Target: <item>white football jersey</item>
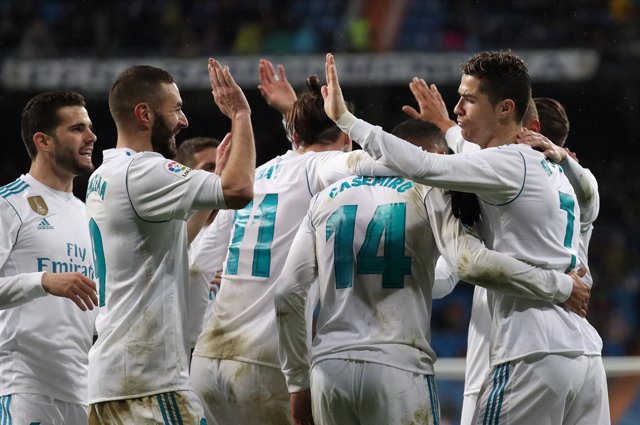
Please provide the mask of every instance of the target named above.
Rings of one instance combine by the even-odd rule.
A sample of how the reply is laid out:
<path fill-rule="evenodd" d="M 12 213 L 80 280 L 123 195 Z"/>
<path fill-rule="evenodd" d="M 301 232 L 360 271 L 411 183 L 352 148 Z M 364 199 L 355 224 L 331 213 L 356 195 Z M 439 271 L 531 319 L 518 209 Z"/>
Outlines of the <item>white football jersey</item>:
<path fill-rule="evenodd" d="M 289 151 L 257 168 L 254 186 L 254 199 L 247 207 L 236 212 L 220 212 L 195 249 L 190 263 L 192 286 L 198 287 L 211 281 L 218 269 L 223 268 L 222 283 L 213 305 L 210 318 L 204 325 L 195 347 L 194 355 L 213 358 L 230 359 L 279 368 L 273 299 L 274 286 L 286 259 L 291 244 L 313 194 L 330 183 L 353 172 L 363 170 L 367 165 L 390 172 L 377 164 L 363 152 L 342 153 L 338 151 L 298 153 Z M 311 316 L 315 303 L 311 299 L 306 315 Z"/>
<path fill-rule="evenodd" d="M 533 265 L 563 272 L 573 269 L 576 265 L 580 238 L 579 210 L 574 191 L 561 168 L 545 159 L 543 155 L 526 145 L 506 145 L 469 154 L 448 155 L 434 155 L 423 151 L 361 120 L 357 120 L 350 130 L 350 136 L 362 145 L 364 149 L 380 162 L 420 182 L 450 189 L 476 193 L 481 203 L 483 235 L 487 246 Z M 600 354 L 601 340 L 594 328 L 584 319 L 556 304 L 504 295 L 490 290 L 488 296 L 493 318 L 491 364 L 495 365 L 536 352 L 555 353 Z"/>
<path fill-rule="evenodd" d="M 87 191 L 87 208 L 98 276 L 101 309 L 96 322 L 98 338 L 89 355 L 89 399 L 91 403 L 110 400 L 142 397 L 159 393 L 189 389 L 188 367 L 189 353 L 187 321 L 187 298 L 188 270 L 186 220 L 194 209 L 225 208 L 220 179 L 217 175 L 200 170 L 193 170 L 150 151 L 138 153 L 129 149 L 111 149 L 104 151 L 104 162 L 91 176 Z"/>
<path fill-rule="evenodd" d="M 546 279 L 553 280 L 553 272 L 534 268 L 509 257 L 486 249 L 478 239 L 467 234 L 460 222 L 452 216 L 449 197 L 440 190 L 418 185 L 401 177 L 351 176 L 332 185 L 314 197 L 310 210 L 301 225 L 277 284 L 276 313 L 280 343 L 280 362 L 291 393 L 308 387 L 309 363 L 304 330 L 304 309 L 308 291 L 317 276 L 319 284 L 321 307 L 311 354 L 311 364 L 327 359 L 348 359 L 378 363 L 417 373 L 432 374 L 435 354 L 429 345 L 431 299 L 435 265 L 440 251 L 457 269 L 461 275 L 489 285 L 509 286 L 509 292 L 525 293 L 535 284 Z M 570 283 L 568 277 L 558 273 L 557 279 Z M 511 283 L 511 275 L 519 275 L 518 282 Z"/>
<path fill-rule="evenodd" d="M 474 293 L 468 334 L 465 379 L 465 394 L 477 394 L 480 390 L 484 378 L 489 369 L 490 349 L 490 337 L 492 320 L 487 299 L 487 290 L 476 285 Z M 581 240 L 578 257 L 583 264 L 587 265 L 587 253 L 594 222 L 599 212 L 599 198 L 597 182 L 590 171 L 581 167 L 577 162 L 567 156 L 560 164 L 577 194 L 577 198 L 580 209 L 580 234 Z M 453 126 L 446 133 L 447 145 L 456 153 L 466 153 L 479 151 L 480 147 L 463 139 L 459 126 Z M 590 273 L 586 276 L 586 280 L 590 282 Z"/>
<path fill-rule="evenodd" d="M 47 295 L 40 284 L 43 272 L 80 272 L 92 280 L 96 279 L 84 204 L 71 193 L 54 190 L 27 174 L 0 189 L 0 213 L 2 224 L 0 228 L 0 378 L 0 396 L 16 393 L 31 393 L 49 396 L 65 402 L 87 404 L 87 355 L 92 343 L 96 310 L 82 312 L 70 299 Z"/>

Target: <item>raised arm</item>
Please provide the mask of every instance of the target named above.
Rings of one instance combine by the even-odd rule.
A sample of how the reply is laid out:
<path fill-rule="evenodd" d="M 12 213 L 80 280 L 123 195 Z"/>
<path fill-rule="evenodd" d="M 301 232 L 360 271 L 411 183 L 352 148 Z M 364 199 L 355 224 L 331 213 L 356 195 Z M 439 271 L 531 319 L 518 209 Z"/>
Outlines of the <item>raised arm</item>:
<path fill-rule="evenodd" d="M 223 67 L 214 59 L 209 59 L 208 68 L 212 92 L 215 101 L 222 113 L 231 119 L 232 127 L 231 131 L 232 135 L 227 165 L 221 173 L 221 181 L 225 202 L 228 208 L 239 209 L 247 205 L 253 198 L 253 185 L 255 172 L 256 156 L 254 138 L 251 121 L 251 110 L 244 94 L 241 89 L 235 82 L 227 66 Z"/>

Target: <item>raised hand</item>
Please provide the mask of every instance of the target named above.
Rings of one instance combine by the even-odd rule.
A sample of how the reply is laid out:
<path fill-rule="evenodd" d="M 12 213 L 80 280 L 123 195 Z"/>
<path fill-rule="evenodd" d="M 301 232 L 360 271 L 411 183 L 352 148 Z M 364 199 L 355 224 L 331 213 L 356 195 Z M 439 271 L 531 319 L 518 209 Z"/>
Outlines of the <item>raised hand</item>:
<path fill-rule="evenodd" d="M 347 109 L 338 80 L 337 71 L 334 58 L 332 54 L 328 53 L 326 56 L 325 70 L 326 78 L 326 85 L 322 86 L 321 92 L 325 102 L 324 107 L 327 116 L 335 122 L 337 122 L 340 117 Z"/>
<path fill-rule="evenodd" d="M 242 112 L 250 113 L 251 109 L 243 92 L 234 80 L 227 65 L 223 68 L 217 60 L 209 58 L 208 65 L 208 70 L 213 96 L 216 103 L 223 114 L 232 119 L 237 113 Z"/>
<path fill-rule="evenodd" d="M 424 80 L 414 77 L 410 83 L 409 87 L 417 102 L 419 107 L 419 112 L 413 107 L 406 105 L 402 107 L 403 111 L 412 118 L 431 122 L 437 125 L 443 133 L 456 124 L 449 117 L 446 107 L 446 105 L 435 84 L 428 86 Z"/>
<path fill-rule="evenodd" d="M 78 272 L 56 273 L 45 272 L 42 277 L 42 286 L 46 292 L 52 295 L 68 298 L 72 301 L 83 311 L 92 310 L 94 306 L 98 306 L 98 300 L 96 292 L 96 284 L 90 279 Z"/>
<path fill-rule="evenodd" d="M 297 99 L 295 91 L 287 79 L 283 65 L 279 64 L 277 75 L 272 63 L 265 59 L 261 59 L 259 63 L 259 74 L 260 84 L 258 88 L 261 94 L 266 101 L 268 105 L 279 111 L 283 116 L 291 108 Z"/>

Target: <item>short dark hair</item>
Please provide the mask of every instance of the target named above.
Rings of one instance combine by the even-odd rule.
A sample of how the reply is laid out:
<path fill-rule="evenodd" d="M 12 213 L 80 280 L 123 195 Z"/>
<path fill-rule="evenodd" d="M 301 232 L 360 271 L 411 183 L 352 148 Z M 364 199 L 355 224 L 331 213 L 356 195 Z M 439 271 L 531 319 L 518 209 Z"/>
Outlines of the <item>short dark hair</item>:
<path fill-rule="evenodd" d="M 217 148 L 220 143 L 217 139 L 210 137 L 194 137 L 183 141 L 177 148 L 177 153 L 174 160 L 191 168 L 194 164 L 193 155 L 208 148 Z"/>
<path fill-rule="evenodd" d="M 135 65 L 124 70 L 117 78 L 110 90 L 109 97 L 109 108 L 112 116 L 116 123 L 126 122 L 132 119 L 132 113 L 135 105 L 142 102 L 157 103 L 158 89 L 161 84 L 170 84 L 175 82 L 173 76 L 163 69 L 146 65 Z"/>
<path fill-rule="evenodd" d="M 488 95 L 490 103 L 495 107 L 500 100 L 511 99 L 515 102 L 515 117 L 517 122 L 521 122 L 531 95 L 530 79 L 527 67 L 522 59 L 509 51 L 483 51 L 472 56 L 462 68 L 462 74 L 472 76 L 480 80 L 480 91 Z"/>
<path fill-rule="evenodd" d="M 37 149 L 33 140 L 33 135 L 38 132 L 41 132 L 51 136 L 55 133 L 55 129 L 61 122 L 61 118 L 58 113 L 61 108 L 72 106 L 86 107 L 85 98 L 80 94 L 73 91 L 50 91 L 38 95 L 30 99 L 24 107 L 21 116 L 21 135 L 27 151 L 32 161 L 37 157 Z"/>
<path fill-rule="evenodd" d="M 570 123 L 564 107 L 561 103 L 556 100 L 551 98 L 538 97 L 534 99 L 538 112 L 540 123 L 540 133 L 545 136 L 556 145 L 563 147 L 570 131 Z"/>
<path fill-rule="evenodd" d="M 446 140 L 442 132 L 439 127 L 431 122 L 417 119 L 409 119 L 393 127 L 391 134 L 396 136 L 424 149 L 431 152 L 437 149 L 447 152 L 448 148 Z"/>
<path fill-rule="evenodd" d="M 529 124 L 534 120 L 539 120 L 539 117 L 536 105 L 533 99 L 534 98 L 530 98 L 527 108 L 523 116 L 523 117 L 522 121 L 524 125 L 528 125 Z"/>
<path fill-rule="evenodd" d="M 298 143 L 303 146 L 308 146 L 316 144 L 327 145 L 332 144 L 342 132 L 338 126 L 327 116 L 324 107 L 324 102 L 321 92 L 321 84 L 318 76 L 312 75 L 307 78 L 305 90 L 296 101 L 293 106 L 287 113 L 285 118 L 287 131 L 291 135 L 296 134 L 298 138 Z M 347 108 L 353 112 L 353 105 L 347 102 Z"/>

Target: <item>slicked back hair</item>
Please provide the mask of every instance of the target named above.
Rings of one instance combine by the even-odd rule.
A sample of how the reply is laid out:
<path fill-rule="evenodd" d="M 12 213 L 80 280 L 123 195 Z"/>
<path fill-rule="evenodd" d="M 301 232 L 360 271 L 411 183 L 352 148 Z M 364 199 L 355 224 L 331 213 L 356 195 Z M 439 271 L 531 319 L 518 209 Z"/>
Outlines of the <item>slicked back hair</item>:
<path fill-rule="evenodd" d="M 512 98 L 515 104 L 515 118 L 518 123 L 522 121 L 531 93 L 530 77 L 526 66 L 521 58 L 508 51 L 486 51 L 477 53 L 469 59 L 462 69 L 462 74 L 472 76 L 480 80 L 480 91 L 488 96 L 490 103 L 495 107 L 499 101 Z"/>
<path fill-rule="evenodd" d="M 436 148 L 446 153 L 448 149 L 447 143 L 445 138 L 439 127 L 431 122 L 415 119 L 409 119 L 395 126 L 392 131 L 392 134 L 413 144 L 422 148 L 427 151 L 433 152 Z"/>
<path fill-rule="evenodd" d="M 33 162 L 37 155 L 37 149 L 33 140 L 33 135 L 38 132 L 44 133 L 50 136 L 54 135 L 56 127 L 61 124 L 61 118 L 58 112 L 62 108 L 71 106 L 86 107 L 85 98 L 80 94 L 73 91 L 53 91 L 40 94 L 30 99 L 24 107 L 21 116 L 21 136 L 29 156 Z"/>
<path fill-rule="evenodd" d="M 292 135 L 296 133 L 298 140 L 298 144 L 302 146 L 310 146 L 315 144 L 326 145 L 331 145 L 342 132 L 338 126 L 327 116 L 324 107 L 324 101 L 321 92 L 321 85 L 319 77 L 312 75 L 306 80 L 306 88 L 288 112 L 285 119 L 286 121 L 287 132 Z M 353 105 L 347 102 L 347 107 L 349 111 L 353 111 Z"/>
<path fill-rule="evenodd" d="M 193 167 L 194 163 L 194 155 L 206 149 L 212 148 L 216 149 L 220 143 L 217 139 L 210 137 L 195 137 L 183 141 L 177 148 L 177 153 L 174 160 L 189 167 Z"/>
<path fill-rule="evenodd" d="M 159 89 L 162 84 L 170 84 L 175 82 L 173 76 L 163 69 L 146 65 L 135 65 L 124 70 L 118 77 L 111 88 L 109 95 L 109 108 L 112 116 L 116 124 L 125 123 L 133 120 L 133 112 L 135 105 L 143 102 L 147 102 L 157 108 L 157 104 L 159 101 Z"/>
<path fill-rule="evenodd" d="M 551 141 L 558 146 L 563 147 L 570 131 L 570 123 L 564 107 L 557 100 L 550 98 L 536 97 L 534 100 L 538 111 L 540 123 L 540 133 L 547 137 Z"/>

